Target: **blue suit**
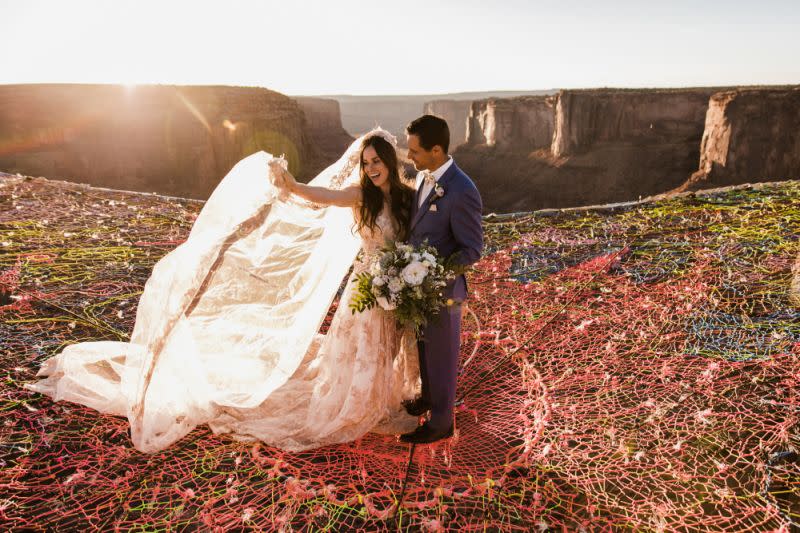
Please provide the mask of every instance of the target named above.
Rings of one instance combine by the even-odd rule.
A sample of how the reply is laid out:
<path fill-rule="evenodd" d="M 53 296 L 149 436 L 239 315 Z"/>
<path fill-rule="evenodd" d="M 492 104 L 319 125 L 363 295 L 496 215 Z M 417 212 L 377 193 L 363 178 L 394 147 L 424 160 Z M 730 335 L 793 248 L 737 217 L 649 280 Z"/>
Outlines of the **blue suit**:
<path fill-rule="evenodd" d="M 443 259 L 455 253 L 457 264 L 471 265 L 479 259 L 483 248 L 482 201 L 476 186 L 468 176 L 453 162 L 436 184 L 444 190 L 444 195 L 440 197 L 435 194 L 435 186 L 419 208 L 420 183 L 412 209 L 410 243 L 417 246 L 425 242 L 436 248 Z M 461 315 L 461 305 L 467 296 L 466 278 L 461 274 L 444 289 L 445 297 L 453 300 L 453 305 L 444 307 L 422 332 L 422 336 L 418 343 L 419 349 L 423 399 L 431 404 L 431 416 L 429 424 L 435 430 L 447 430 L 452 422 L 460 345 Z"/>

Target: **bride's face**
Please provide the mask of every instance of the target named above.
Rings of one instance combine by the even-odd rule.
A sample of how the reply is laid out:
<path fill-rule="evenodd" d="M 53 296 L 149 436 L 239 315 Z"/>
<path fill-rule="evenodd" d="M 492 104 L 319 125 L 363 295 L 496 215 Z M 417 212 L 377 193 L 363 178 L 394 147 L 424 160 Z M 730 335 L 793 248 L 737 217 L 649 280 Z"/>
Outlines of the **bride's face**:
<path fill-rule="evenodd" d="M 364 172 L 376 187 L 382 188 L 388 184 L 389 174 L 389 169 L 379 157 L 373 146 L 368 146 L 363 150 L 361 163 Z"/>

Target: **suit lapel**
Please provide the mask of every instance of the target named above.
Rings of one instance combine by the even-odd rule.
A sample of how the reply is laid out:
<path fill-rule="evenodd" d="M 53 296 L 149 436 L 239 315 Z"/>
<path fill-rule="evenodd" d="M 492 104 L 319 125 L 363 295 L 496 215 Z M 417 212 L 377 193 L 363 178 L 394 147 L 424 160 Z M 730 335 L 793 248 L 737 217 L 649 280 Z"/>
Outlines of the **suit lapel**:
<path fill-rule="evenodd" d="M 420 209 L 419 204 L 419 198 L 423 184 L 424 184 L 424 180 L 421 180 L 418 187 L 416 187 L 413 201 L 411 218 L 412 224 L 415 219 Z"/>
<path fill-rule="evenodd" d="M 423 184 L 422 182 L 415 195 L 415 205 L 416 211 L 412 217 L 411 230 L 415 227 L 418 222 L 422 219 L 429 210 L 429 206 L 435 194 L 436 187 L 433 187 L 423 202 L 422 205 L 417 208 L 416 207 L 419 203 L 419 197 Z M 447 170 L 437 182 L 437 185 L 444 187 L 457 170 L 455 162 L 454 161 Z"/>
<path fill-rule="evenodd" d="M 421 180 L 418 187 L 416 188 L 413 202 L 412 211 L 412 222 L 419 209 L 419 198 L 423 184 L 424 184 L 424 180 Z"/>

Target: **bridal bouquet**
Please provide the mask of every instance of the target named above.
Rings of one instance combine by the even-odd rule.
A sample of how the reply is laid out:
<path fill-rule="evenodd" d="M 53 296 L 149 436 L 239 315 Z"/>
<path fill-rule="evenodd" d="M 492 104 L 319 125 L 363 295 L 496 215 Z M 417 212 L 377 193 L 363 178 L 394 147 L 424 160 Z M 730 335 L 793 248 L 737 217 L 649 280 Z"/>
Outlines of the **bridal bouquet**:
<path fill-rule="evenodd" d="M 393 312 L 401 326 L 412 326 L 418 333 L 446 302 L 441 291 L 457 274 L 457 269 L 447 261 L 440 259 L 435 248 L 425 245 L 418 247 L 399 242 L 390 244 L 378 252 L 362 259 L 367 265 L 367 270 L 356 275 L 357 287 L 349 305 L 353 313 L 370 309 L 377 305 L 385 310 Z"/>

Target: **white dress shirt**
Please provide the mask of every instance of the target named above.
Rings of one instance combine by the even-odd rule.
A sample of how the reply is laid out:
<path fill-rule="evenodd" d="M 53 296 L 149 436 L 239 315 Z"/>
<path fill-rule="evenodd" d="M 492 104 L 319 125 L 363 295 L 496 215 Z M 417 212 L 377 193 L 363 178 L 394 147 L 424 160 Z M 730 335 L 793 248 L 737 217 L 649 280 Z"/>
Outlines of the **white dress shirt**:
<path fill-rule="evenodd" d="M 417 190 L 421 190 L 418 202 L 418 207 L 420 207 L 432 189 L 434 187 L 424 181 L 424 176 L 427 171 L 420 171 L 417 175 L 416 182 L 417 180 Z M 437 182 L 453 163 L 452 157 L 448 155 L 448 160 L 443 164 L 431 173 Z"/>

